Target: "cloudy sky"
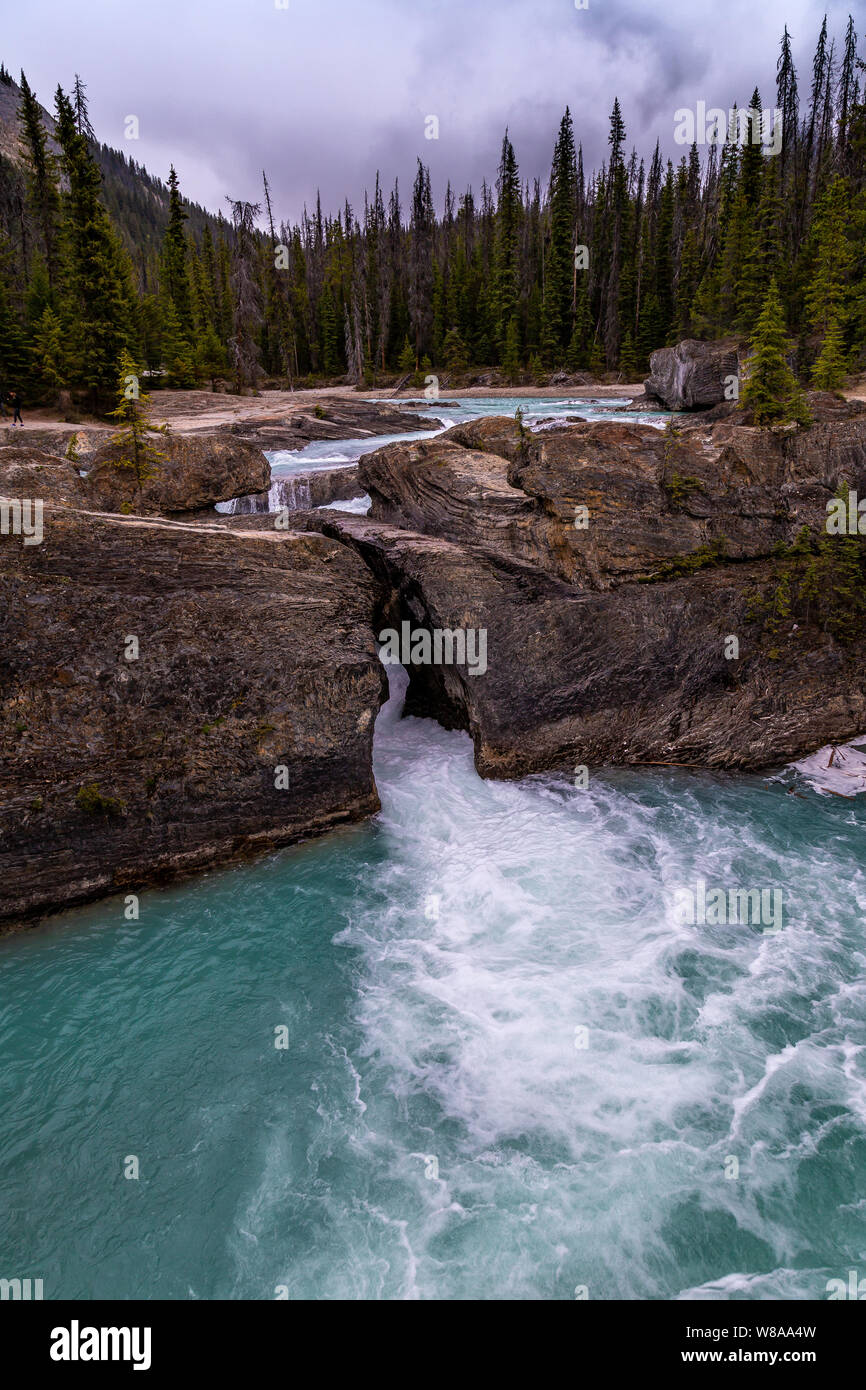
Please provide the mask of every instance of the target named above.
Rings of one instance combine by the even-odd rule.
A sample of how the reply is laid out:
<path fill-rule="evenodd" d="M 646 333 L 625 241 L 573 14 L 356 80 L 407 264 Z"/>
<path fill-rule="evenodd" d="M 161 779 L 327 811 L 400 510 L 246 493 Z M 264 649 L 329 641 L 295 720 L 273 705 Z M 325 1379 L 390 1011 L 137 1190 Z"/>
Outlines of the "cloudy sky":
<path fill-rule="evenodd" d="M 568 103 L 589 168 L 604 159 L 608 117 L 615 94 L 621 99 L 629 146 L 649 154 L 657 135 L 670 155 L 682 153 L 672 140 L 677 107 L 745 105 L 757 83 L 765 106 L 773 105 L 775 64 L 783 26 L 792 34 L 802 90 L 807 88 L 811 57 L 825 8 L 834 34 L 841 40 L 851 2 L 828 6 L 824 0 L 589 0 L 587 9 L 576 9 L 575 0 L 145 0 L 23 0 L 4 9 L 0 56 L 15 77 L 22 67 L 44 104 L 52 108 L 55 85 L 69 86 L 76 70 L 87 84 L 97 137 L 126 151 L 163 179 L 174 161 L 185 195 L 216 210 L 227 195 L 259 200 L 263 166 L 270 177 L 277 216 L 294 220 L 320 187 L 325 208 L 336 210 L 346 196 L 359 208 L 379 169 L 388 187 L 396 174 L 407 194 L 418 155 L 430 166 L 437 205 L 449 176 L 456 190 L 494 177 L 503 128 L 508 125 L 523 177 L 547 176 L 558 120 Z M 125 119 L 138 116 L 139 139 L 125 139 Z M 438 117 L 439 139 L 425 139 L 425 120 Z"/>

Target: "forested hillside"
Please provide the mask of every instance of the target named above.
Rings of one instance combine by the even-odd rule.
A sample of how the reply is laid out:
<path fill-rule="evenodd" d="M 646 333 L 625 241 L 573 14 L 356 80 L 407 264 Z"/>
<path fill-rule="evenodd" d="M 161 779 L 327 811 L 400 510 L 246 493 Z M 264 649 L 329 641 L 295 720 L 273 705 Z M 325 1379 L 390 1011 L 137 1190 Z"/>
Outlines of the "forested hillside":
<path fill-rule="evenodd" d="M 114 387 L 121 350 L 172 384 L 189 386 L 228 374 L 240 389 L 267 375 L 290 380 L 342 377 L 369 384 L 388 373 L 498 366 L 509 379 L 565 367 L 638 379 L 652 350 L 680 338 L 753 334 L 774 278 L 801 379 L 832 388 L 866 364 L 866 74 L 851 19 L 836 43 L 823 23 L 807 81 L 795 72 L 787 29 L 782 40 L 772 101 L 756 90 L 734 109 L 718 144 L 698 132 L 677 163 L 662 156 L 660 142 L 646 157 L 629 143 L 625 114 L 614 100 L 605 163 L 586 171 L 578 132 L 567 109 L 556 133 L 549 179 L 525 179 L 506 130 L 495 176 L 477 191 L 444 189 L 438 214 L 428 171 L 419 159 L 412 189 L 385 188 L 378 176 L 362 207 L 323 212 L 318 199 L 297 225 L 281 224 L 264 175 L 260 203 L 234 202 L 223 219 L 184 202 L 174 169 L 167 188 L 121 154 L 93 141 L 83 84 L 56 94 L 50 123 L 22 73 L 19 90 L 4 67 L 1 84 L 18 99 L 19 143 L 5 141 L 0 161 L 0 373 L 48 396 L 65 387 L 100 399 Z"/>

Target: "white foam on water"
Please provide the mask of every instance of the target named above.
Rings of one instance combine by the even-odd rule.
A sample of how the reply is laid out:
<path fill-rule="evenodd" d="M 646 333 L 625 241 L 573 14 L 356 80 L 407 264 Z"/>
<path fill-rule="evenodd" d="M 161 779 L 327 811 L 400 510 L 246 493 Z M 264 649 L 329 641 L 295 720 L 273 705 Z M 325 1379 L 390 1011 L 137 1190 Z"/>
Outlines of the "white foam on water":
<path fill-rule="evenodd" d="M 719 1261 L 747 1256 L 762 1268 L 722 1267 L 717 1278 L 678 1295 L 714 1298 L 822 1296 L 820 1268 L 790 1273 L 785 1266 L 798 1252 L 789 1226 L 801 1166 L 835 1138 L 837 1119 L 791 1146 L 790 1122 L 811 1092 L 856 1116 L 864 1086 L 853 1055 L 840 1046 L 838 1011 L 812 1007 L 801 1036 L 780 1046 L 766 1036 L 779 1012 L 829 974 L 819 882 L 802 893 L 802 915 L 773 938 L 741 927 L 716 930 L 680 925 L 670 913 L 672 889 L 694 873 L 737 885 L 748 868 L 785 883 L 802 867 L 797 852 L 764 845 L 753 859 L 736 818 L 721 810 L 697 823 L 689 792 L 655 802 L 601 777 L 585 791 L 550 776 L 511 783 L 483 782 L 473 771 L 469 738 L 426 721 L 399 718 L 406 678 L 399 667 L 377 725 L 375 766 L 382 802 L 383 859 L 360 888 L 352 922 L 336 941 L 361 953 L 356 1016 L 362 1034 L 359 1093 L 367 1107 L 352 1144 L 397 1196 L 387 1214 L 377 1207 L 341 1220 L 352 1255 L 354 1284 L 390 1297 L 570 1297 L 571 1286 L 588 1285 L 591 1297 L 673 1297 L 688 1284 L 691 1242 L 719 1243 Z M 377 1241 L 365 1276 L 355 1247 L 370 1211 L 399 1230 L 399 1243 Z M 314 1260 L 315 1276 L 336 1294 L 347 1282 L 324 1269 L 331 1254 Z M 847 1021 L 862 1026 L 863 988 L 851 986 Z M 419 1127 L 424 1140 L 406 1150 L 396 1119 Z M 733 1154 L 744 1167 L 743 1181 L 725 1181 L 725 1163 Z M 427 1157 L 438 1159 L 435 1181 L 424 1176 Z"/>
<path fill-rule="evenodd" d="M 351 1165 L 350 1185 L 316 1184 L 314 1246 L 297 1254 L 285 1278 L 294 1297 L 437 1298 L 570 1298 L 585 1284 L 591 1298 L 819 1298 L 854 1256 L 845 1241 L 857 1200 L 857 1145 L 866 1139 L 863 939 L 854 950 L 844 899 L 866 904 L 864 873 L 831 844 L 813 858 L 764 831 L 747 798 L 784 798 L 783 788 L 680 776 L 652 782 L 642 774 L 595 775 L 585 791 L 554 775 L 513 782 L 482 781 L 475 773 L 469 736 L 400 715 L 407 682 L 403 668 L 388 668 L 392 694 L 377 721 L 374 763 L 382 803 L 375 860 L 361 872 L 348 923 L 334 941 L 357 956 L 355 1014 L 359 1044 L 346 1065 L 345 1093 L 319 1099 L 320 1132 L 306 1158 L 314 1172 L 322 1151 Z M 672 908 L 677 889 L 700 878 L 727 886 L 785 885 L 783 930 L 684 926 Z M 262 1188 L 239 1216 L 253 1236 L 279 1224 L 286 1190 L 266 1159 Z M 264 1278 L 263 1256 L 244 1239 L 238 1290 Z M 824 1199 L 810 1174 L 832 1160 L 837 1175 Z M 851 1211 L 840 1210 L 838 1185 L 848 1173 Z M 725 1176 L 732 1159 L 740 1166 L 735 1181 Z"/>
<path fill-rule="evenodd" d="M 365 515 L 369 512 L 372 502 L 370 495 L 365 493 L 360 497 L 335 501 L 317 508 L 316 510 L 335 510 L 360 515 Z"/>

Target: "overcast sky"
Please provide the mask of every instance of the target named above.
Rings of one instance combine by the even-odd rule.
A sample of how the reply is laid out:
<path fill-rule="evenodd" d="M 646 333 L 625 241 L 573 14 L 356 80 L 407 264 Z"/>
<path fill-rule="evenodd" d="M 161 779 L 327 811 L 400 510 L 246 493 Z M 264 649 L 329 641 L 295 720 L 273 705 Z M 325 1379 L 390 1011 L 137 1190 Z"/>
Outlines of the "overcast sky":
<path fill-rule="evenodd" d="M 325 208 L 335 212 L 347 195 L 360 212 L 365 187 L 371 188 L 378 168 L 387 188 L 398 174 L 406 202 L 418 155 L 430 166 L 437 206 L 449 176 L 456 190 L 494 178 L 503 129 L 508 125 L 523 177 L 547 177 L 557 124 L 568 103 L 589 170 L 604 158 L 612 97 L 620 96 L 630 146 L 647 156 L 658 136 L 672 157 L 683 152 L 672 140 L 677 107 L 746 105 L 757 83 L 765 106 L 773 105 L 775 65 L 783 26 L 792 34 L 802 92 L 808 88 L 811 58 L 824 10 L 839 41 L 852 3 L 827 6 L 824 0 L 592 0 L 580 11 L 573 0 L 134 0 L 21 0 L 14 8 L 6 1 L 2 20 L 0 56 L 16 78 L 21 67 L 49 110 L 58 81 L 67 88 L 77 70 L 87 83 L 93 124 L 100 139 L 127 152 L 163 179 L 174 161 L 184 194 L 216 211 L 226 196 L 261 200 L 261 168 L 267 169 L 278 218 L 296 219 L 320 187 Z M 425 119 L 434 114 L 439 120 L 439 140 L 425 138 Z M 140 139 L 126 139 L 124 121 L 138 116 Z"/>

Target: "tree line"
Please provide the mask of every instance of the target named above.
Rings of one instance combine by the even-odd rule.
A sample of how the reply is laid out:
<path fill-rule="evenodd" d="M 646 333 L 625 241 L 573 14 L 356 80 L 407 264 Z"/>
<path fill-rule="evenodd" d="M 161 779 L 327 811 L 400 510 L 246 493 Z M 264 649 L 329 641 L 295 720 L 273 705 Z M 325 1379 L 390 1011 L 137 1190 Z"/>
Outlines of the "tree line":
<path fill-rule="evenodd" d="M 524 181 L 506 129 L 495 182 L 456 195 L 449 183 L 437 215 L 428 170 L 420 160 L 406 204 L 397 181 L 387 195 L 378 176 L 362 208 L 323 214 L 320 200 L 296 223 L 276 222 L 265 173 L 260 202 L 231 201 L 227 217 L 207 215 L 184 200 L 173 167 L 164 202 L 141 195 L 145 171 L 95 141 L 80 78 L 68 94 L 57 88 L 53 131 L 47 130 L 38 100 L 21 74 L 19 115 L 25 163 L 0 159 L 0 371 L 5 382 L 28 380 L 47 396 L 64 389 L 87 393 L 96 404 L 114 389 L 121 352 L 170 385 L 190 386 L 227 376 L 241 390 L 268 376 L 294 383 L 340 377 L 370 385 L 387 376 L 496 367 L 511 380 L 560 368 L 638 377 L 654 349 L 684 337 L 754 336 L 769 304 L 775 333 L 794 336 L 794 364 L 802 380 L 832 388 L 866 362 L 866 73 L 851 18 L 838 48 L 824 18 L 803 100 L 786 27 L 776 72 L 776 118 L 771 154 L 757 89 L 744 110 L 733 112 L 719 143 L 692 144 L 676 163 L 662 156 L 658 141 L 647 165 L 628 144 L 624 117 L 617 99 L 610 116 L 607 157 L 599 170 L 587 174 L 569 109 L 558 126 L 549 179 Z"/>

